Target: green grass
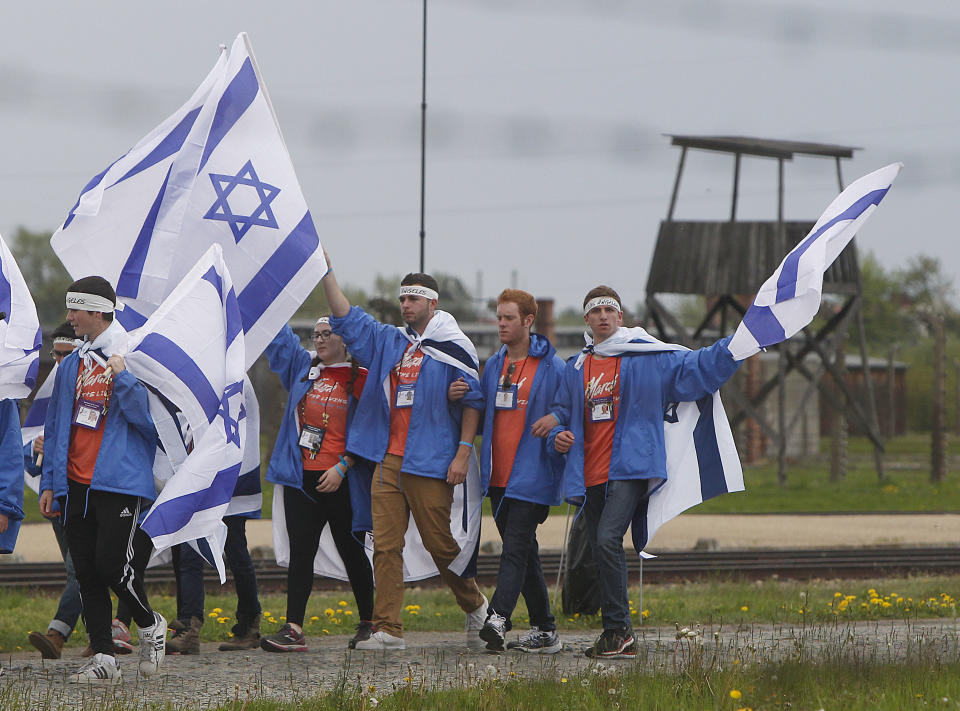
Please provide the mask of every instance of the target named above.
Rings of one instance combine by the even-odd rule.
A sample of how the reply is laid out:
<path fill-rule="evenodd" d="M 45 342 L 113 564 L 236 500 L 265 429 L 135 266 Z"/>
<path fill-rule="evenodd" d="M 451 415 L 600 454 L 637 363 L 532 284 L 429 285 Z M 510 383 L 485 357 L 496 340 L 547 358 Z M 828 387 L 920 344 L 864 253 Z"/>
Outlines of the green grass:
<path fill-rule="evenodd" d="M 692 583 L 645 585 L 641 601 L 639 588 L 630 590 L 634 625 L 661 626 L 730 623 L 809 623 L 872 619 L 951 618 L 957 616 L 956 596 L 960 595 L 960 575 L 895 578 L 873 581 L 816 581 L 808 583 L 772 580 L 754 582 L 722 579 Z M 58 598 L 21 590 L 9 590 L 0 599 L 0 651 L 30 650 L 26 635 L 31 630 L 43 632 L 55 612 Z M 447 590 L 411 588 L 405 592 L 404 626 L 411 631 L 461 630 L 464 616 Z M 353 598 L 348 592 L 316 592 L 309 600 L 304 627 L 307 636 L 352 636 L 358 617 Z M 234 621 L 233 611 L 236 600 L 232 595 L 215 594 L 206 596 L 206 619 L 200 635 L 203 641 L 225 640 Z M 283 623 L 286 604 L 283 594 L 263 595 L 262 633 L 273 633 Z M 596 630 L 601 626 L 598 616 L 563 615 L 556 609 L 559 630 Z M 168 619 L 175 617 L 176 605 L 172 596 L 153 593 L 150 603 Z M 517 629 L 523 629 L 529 623 L 522 599 L 512 618 Z M 84 647 L 86 642 L 82 629 L 68 642 L 71 647 Z"/>

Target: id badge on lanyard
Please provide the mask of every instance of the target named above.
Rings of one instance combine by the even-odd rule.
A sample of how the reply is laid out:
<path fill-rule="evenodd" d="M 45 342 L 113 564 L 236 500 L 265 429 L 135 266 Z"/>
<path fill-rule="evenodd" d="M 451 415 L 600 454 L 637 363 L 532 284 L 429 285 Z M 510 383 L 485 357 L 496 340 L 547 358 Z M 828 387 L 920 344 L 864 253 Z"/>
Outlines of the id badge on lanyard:
<path fill-rule="evenodd" d="M 92 430 L 97 430 L 103 418 L 105 407 L 104 403 L 97 402 L 81 397 L 77 402 L 77 407 L 72 424 Z"/>
<path fill-rule="evenodd" d="M 514 384 L 508 389 L 497 388 L 495 399 L 495 409 L 500 410 L 515 410 L 518 406 L 518 386 Z"/>
<path fill-rule="evenodd" d="M 326 430 L 322 428 L 317 427 L 304 423 L 302 427 L 299 443 L 300 447 L 307 449 L 314 453 L 320 450 L 325 434 Z"/>
<path fill-rule="evenodd" d="M 416 382 L 407 384 L 397 384 L 395 406 L 397 408 L 409 408 L 413 407 Z"/>
<path fill-rule="evenodd" d="M 604 397 L 591 398 L 588 402 L 589 417 L 591 422 L 599 422 L 610 421 L 614 419 L 614 400 L 612 396 Z"/>

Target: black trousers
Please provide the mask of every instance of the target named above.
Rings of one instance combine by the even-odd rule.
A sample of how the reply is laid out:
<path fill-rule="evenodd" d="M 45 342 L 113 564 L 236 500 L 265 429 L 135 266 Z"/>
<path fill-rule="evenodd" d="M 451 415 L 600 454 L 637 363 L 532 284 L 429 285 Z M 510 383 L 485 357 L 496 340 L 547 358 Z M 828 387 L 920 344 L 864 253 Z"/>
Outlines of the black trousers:
<path fill-rule="evenodd" d="M 68 495 L 65 524 L 70 554 L 73 559 L 80 590 L 84 618 L 93 652 L 114 654 L 111 632 L 112 610 L 110 590 L 128 607 L 134 621 L 142 628 L 152 626 L 154 622 L 153 613 L 144 590 L 142 573 L 152 550 L 152 542 L 137 524 L 144 500 L 132 495 L 93 490 L 88 486 L 68 479 Z"/>
<path fill-rule="evenodd" d="M 317 481 L 323 473 L 304 470 L 304 490 L 284 486 L 284 506 L 286 525 L 290 546 L 290 559 L 287 578 L 287 621 L 302 626 L 308 599 L 312 589 L 314 575 L 313 562 L 317 552 L 322 531 L 328 523 L 338 552 L 343 561 L 358 608 L 360 620 L 371 620 L 373 615 L 374 582 L 372 568 L 363 546 L 352 534 L 352 512 L 348 484 L 345 480 L 337 491 L 330 493 L 320 493 L 315 490 Z"/>

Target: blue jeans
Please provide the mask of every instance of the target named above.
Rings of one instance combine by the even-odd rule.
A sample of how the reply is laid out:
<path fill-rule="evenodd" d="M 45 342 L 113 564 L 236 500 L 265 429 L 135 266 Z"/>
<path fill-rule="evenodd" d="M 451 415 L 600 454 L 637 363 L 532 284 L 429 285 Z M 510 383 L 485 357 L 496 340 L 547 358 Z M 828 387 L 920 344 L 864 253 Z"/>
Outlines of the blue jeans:
<path fill-rule="evenodd" d="M 50 519 L 64 562 L 66 574 L 66 584 L 61 596 L 56 614 L 49 624 L 48 629 L 58 631 L 65 639 L 70 637 L 82 612 L 80 593 L 72 558 L 69 552 L 68 543 L 65 530 L 58 516 Z"/>
<path fill-rule="evenodd" d="M 223 520 L 228 529 L 224 549 L 224 561 L 233 576 L 237 594 L 237 624 L 248 625 L 261 614 L 255 570 L 248 550 L 245 532 L 246 518 L 241 516 L 227 516 Z M 204 559 L 187 544 L 181 544 L 175 551 L 174 567 L 177 579 L 177 619 L 186 624 L 195 616 L 204 621 L 204 588 L 203 577 Z"/>
<path fill-rule="evenodd" d="M 603 629 L 608 630 L 632 629 L 629 608 L 626 559 L 622 541 L 638 507 L 648 493 L 648 479 L 635 480 L 617 480 L 586 488 L 586 503 L 583 510 L 601 589 L 601 610 Z"/>
<path fill-rule="evenodd" d="M 489 604 L 488 612 L 495 612 L 507 619 L 507 630 L 512 629 L 511 618 L 521 592 L 526 602 L 531 626 L 535 626 L 544 631 L 556 631 L 556 624 L 550 609 L 550 602 L 540 561 L 536 530 L 549 514 L 549 506 L 504 497 L 504 487 L 491 487 L 489 493 L 497 527 L 503 542 L 496 589 Z"/>

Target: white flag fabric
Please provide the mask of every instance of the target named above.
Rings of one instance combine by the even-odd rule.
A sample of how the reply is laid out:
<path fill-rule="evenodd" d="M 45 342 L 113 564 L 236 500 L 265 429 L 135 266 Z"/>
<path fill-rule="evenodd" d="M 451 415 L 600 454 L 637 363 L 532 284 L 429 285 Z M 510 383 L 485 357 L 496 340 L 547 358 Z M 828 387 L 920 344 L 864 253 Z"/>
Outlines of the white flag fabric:
<path fill-rule="evenodd" d="M 36 437 L 43 434 L 44 425 L 59 363 L 55 363 L 53 367 L 44 381 L 35 393 L 33 401 L 21 426 L 22 444 L 25 446 L 33 442 Z M 29 488 L 39 495 L 39 488 L 40 478 L 39 473 L 34 477 L 25 470 L 24 472 L 25 482 Z"/>
<path fill-rule="evenodd" d="M 128 329 L 139 325 L 155 310 L 211 244 L 219 244 L 234 281 L 246 345 L 246 366 L 252 363 L 310 293 L 326 270 L 319 238 L 301 190 L 247 36 L 242 32 L 189 102 L 85 189 L 77 205 L 50 243 L 73 277 L 99 273 L 113 283 L 124 307 L 117 316 Z"/>
<path fill-rule="evenodd" d="M 650 495 L 641 502 L 631 522 L 631 534 L 635 548 L 643 558 L 654 557 L 643 551 L 662 525 L 689 508 L 721 494 L 741 491 L 745 489 L 742 467 L 718 390 L 697 401 L 673 403 L 664 414 L 664 437 L 667 479 L 649 479 Z M 690 350 L 684 346 L 660 341 L 640 327 L 626 328 L 621 326 L 616 333 L 596 346 L 589 332 L 584 333 L 586 345 L 574 365 L 579 370 L 590 351 L 608 357 L 669 351 Z"/>
<path fill-rule="evenodd" d="M 244 349 L 237 298 L 219 246 L 213 244 L 141 329 L 130 334 L 130 349 L 124 360 L 132 374 L 174 404 L 189 427 L 194 449 L 175 468 L 141 526 L 159 550 L 196 539 L 210 537 L 216 539 L 241 470 L 246 434 L 246 416 L 244 403 Z M 163 428 L 157 427 L 165 449 L 177 451 L 177 441 L 170 442 Z"/>
<path fill-rule="evenodd" d="M 845 189 L 833 200 L 808 234 L 784 259 L 780 265 L 761 287 L 730 343 L 730 350 L 736 360 L 742 360 L 769 346 L 788 339 L 812 321 L 820 307 L 824 272 L 835 260 L 888 192 L 902 165 L 894 163 L 860 178 Z"/>
<path fill-rule="evenodd" d="M 39 366 L 39 351 L 42 341 L 42 335 L 33 299 L 16 262 L 5 241 L 0 236 L 0 399 L 20 399 L 28 396 L 36 384 Z"/>

